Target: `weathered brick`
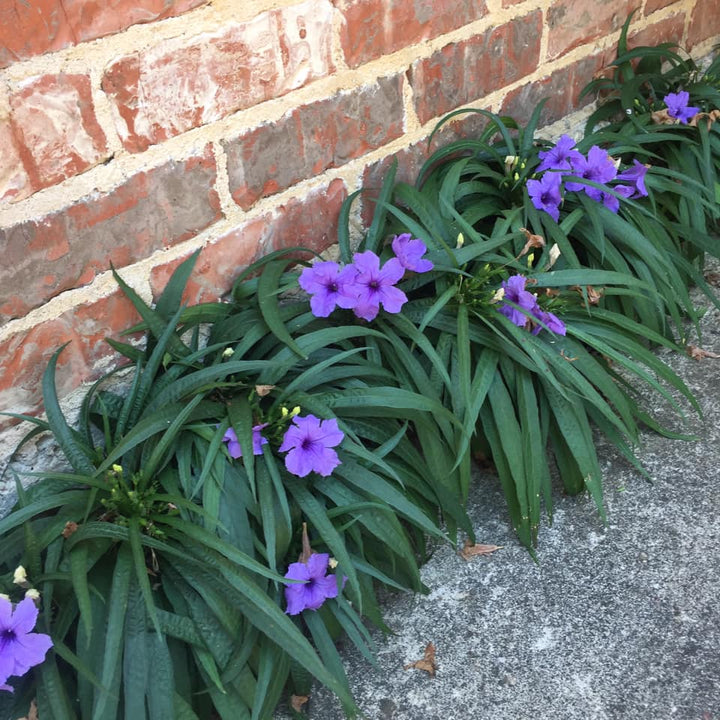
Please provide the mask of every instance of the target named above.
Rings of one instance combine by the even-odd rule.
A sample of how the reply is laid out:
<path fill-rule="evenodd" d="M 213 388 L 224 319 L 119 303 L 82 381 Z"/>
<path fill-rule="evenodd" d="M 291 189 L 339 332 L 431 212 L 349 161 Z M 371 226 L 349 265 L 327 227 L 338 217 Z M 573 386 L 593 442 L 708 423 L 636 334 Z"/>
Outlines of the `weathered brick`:
<path fill-rule="evenodd" d="M 154 21 L 177 15 L 210 2 L 208 0 L 98 0 L 7 0 L 0 4 L 0 67 L 5 67 L 13 62 L 121 31 L 134 24 Z"/>
<path fill-rule="evenodd" d="M 348 66 L 355 67 L 378 57 L 392 53 L 407 46 L 425 41 L 464 26 L 484 16 L 487 12 L 485 0 L 337 0 L 335 4 L 341 8 L 343 16 L 342 36 L 342 46 Z"/>
<path fill-rule="evenodd" d="M 402 75 L 379 79 L 371 85 L 338 94 L 330 98 L 297 108 L 273 124 L 265 124 L 223 144 L 228 156 L 228 172 L 231 192 L 236 202 L 246 210 L 260 198 L 288 188 L 300 181 L 317 175 L 329 168 L 337 167 L 401 136 L 403 131 Z"/>
<path fill-rule="evenodd" d="M 650 25 L 637 32 L 631 33 L 628 39 L 628 46 L 631 48 L 641 46 L 654 46 L 666 42 L 681 43 L 685 20 L 685 13 L 679 13 Z"/>
<path fill-rule="evenodd" d="M 136 174 L 110 192 L 86 196 L 77 203 L 40 219 L 30 220 L 0 231 L 0 248 L 4 261 L 0 269 L 0 322 L 21 315 L 61 292 L 91 282 L 97 273 L 106 271 L 111 261 L 118 268 L 148 256 L 155 250 L 188 239 L 220 218 L 219 200 L 215 190 L 216 169 L 211 148 L 207 147 L 204 152 L 183 161 L 170 161 L 154 169 Z"/>
<path fill-rule="evenodd" d="M 410 78 L 414 93 L 415 109 L 422 123 L 482 98 L 490 92 L 503 87 L 531 73 L 538 65 L 542 27 L 542 11 L 534 11 L 480 35 L 458 43 L 449 44 L 426 59 L 415 62 L 410 69 Z"/>
<path fill-rule="evenodd" d="M 184 296 L 184 302 L 215 301 L 228 292 L 239 272 L 264 254 L 283 248 L 302 246 L 321 252 L 337 241 L 338 218 L 341 206 L 348 194 L 343 180 L 335 179 L 328 186 L 312 192 L 302 198 L 294 198 L 287 203 L 230 231 L 211 244 L 204 247 L 199 257 Z M 154 268 L 151 274 L 151 285 L 155 299 L 159 296 L 177 265 L 187 258 L 189 254 Z"/>
<path fill-rule="evenodd" d="M 582 90 L 593 77 L 604 65 L 604 58 L 602 53 L 584 58 L 558 70 L 532 83 L 527 84 L 512 91 L 504 99 L 500 114 L 511 116 L 522 124 L 527 123 L 537 105 L 542 99 L 547 98 L 540 117 L 540 127 L 556 121 L 592 102 L 594 98 L 590 95 L 579 97 Z"/>
<path fill-rule="evenodd" d="M 27 331 L 10 337 L 0 344 L 0 354 L 4 359 L 0 367 L 0 409 L 5 411 L 36 414 L 42 405 L 41 380 L 50 357 L 63 344 L 70 342 L 59 356 L 55 378 L 58 395 L 61 399 L 82 383 L 97 379 L 101 373 L 100 359 L 116 355 L 105 341 L 105 337 L 114 337 L 137 322 L 139 318 L 131 303 L 121 291 L 117 290 L 109 296 L 76 306 L 55 319 L 41 323 Z M 0 430 L 11 424 L 0 418 Z"/>
<path fill-rule="evenodd" d="M 673 4 L 679 1 L 677 0 L 646 0 L 644 11 L 644 14 L 647 16 L 656 11 L 665 7 Z"/>
<path fill-rule="evenodd" d="M 19 153 L 14 131 L 7 117 L 0 118 L 0 201 L 17 201 L 31 194 L 32 190 L 30 183 Z"/>
<path fill-rule="evenodd" d="M 687 41 L 690 48 L 710 38 L 717 37 L 720 33 L 720 11 L 717 0 L 696 0 L 695 6 L 692 12 Z"/>
<path fill-rule="evenodd" d="M 547 23 L 549 27 L 548 46 L 548 54 L 550 58 L 556 58 L 579 46 L 609 34 L 621 27 L 628 14 L 636 4 L 634 0 L 554 0 L 547 12 Z"/>
<path fill-rule="evenodd" d="M 248 22 L 230 25 L 217 33 L 198 36 L 189 41 L 166 41 L 146 51 L 123 57 L 106 68 L 102 85 L 114 105 L 116 127 L 125 147 L 134 153 L 195 127 L 217 120 L 239 110 L 285 94 L 331 72 L 333 68 L 331 53 L 333 10 L 330 0 L 307 0 L 300 4 L 263 13 Z"/>
<path fill-rule="evenodd" d="M 89 76 L 58 74 L 32 78 L 24 83 L 10 98 L 12 128 L 19 145 L 19 153 L 23 160 L 33 191 L 55 184 L 69 177 L 82 172 L 104 160 L 109 156 L 105 135 L 96 119 Z"/>

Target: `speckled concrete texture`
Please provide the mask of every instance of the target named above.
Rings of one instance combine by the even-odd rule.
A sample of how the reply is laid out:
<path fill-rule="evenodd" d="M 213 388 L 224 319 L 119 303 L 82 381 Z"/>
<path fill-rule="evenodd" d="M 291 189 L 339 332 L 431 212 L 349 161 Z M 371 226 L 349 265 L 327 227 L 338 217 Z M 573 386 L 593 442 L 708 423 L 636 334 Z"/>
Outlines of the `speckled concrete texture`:
<path fill-rule="evenodd" d="M 557 497 L 553 525 L 540 530 L 538 564 L 519 546 L 506 520 L 504 500 L 493 476 L 477 477 L 470 504 L 479 542 L 504 546 L 491 556 L 465 561 L 449 547 L 440 547 L 423 570 L 423 580 L 432 590 L 428 596 L 392 596 L 386 602 L 386 620 L 396 634 L 384 639 L 377 633 L 379 670 L 375 670 L 348 646 L 343 648 L 352 690 L 367 719 L 379 720 L 720 720 L 720 359 L 697 360 L 675 354 L 662 354 L 697 395 L 705 414 L 702 422 L 692 420 L 689 427 L 701 437 L 697 442 L 670 440 L 646 433 L 638 455 L 652 478 L 652 484 L 633 470 L 609 447 L 600 445 L 609 523 L 604 527 L 588 498 Z M 310 720 L 339 720 L 344 716 L 329 692 L 317 688 L 309 703 Z M 714 309 L 704 317 L 702 348 L 720 353 L 720 313 Z M 436 645 L 437 676 L 403 666 L 421 658 L 428 642 Z"/>

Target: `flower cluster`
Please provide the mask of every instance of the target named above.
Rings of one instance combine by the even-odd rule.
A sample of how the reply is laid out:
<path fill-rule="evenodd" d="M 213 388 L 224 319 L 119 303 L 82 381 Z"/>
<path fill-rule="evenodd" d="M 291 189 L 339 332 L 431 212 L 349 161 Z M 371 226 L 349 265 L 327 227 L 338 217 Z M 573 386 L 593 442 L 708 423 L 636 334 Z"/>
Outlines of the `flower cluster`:
<path fill-rule="evenodd" d="M 344 433 L 339 429 L 336 418 L 321 420 L 312 414 L 302 417 L 292 412 L 292 423 L 284 433 L 283 440 L 278 452 L 286 452 L 285 465 L 289 472 L 303 478 L 313 471 L 323 476 L 329 476 L 340 463 L 337 453 L 333 448 L 339 445 L 344 440 Z M 267 427 L 267 423 L 257 425 L 252 428 L 253 455 L 263 455 L 262 446 L 268 444 L 268 439 L 261 434 L 262 430 Z M 242 457 L 242 448 L 234 430 L 229 428 L 222 439 L 228 444 L 228 451 L 232 458 Z"/>
<path fill-rule="evenodd" d="M 394 285 L 402 279 L 406 270 L 421 273 L 431 270 L 434 264 L 422 256 L 428 251 L 422 240 L 412 238 L 408 232 L 394 237 L 391 245 L 395 255 L 381 266 L 379 257 L 372 251 L 356 253 L 351 264 L 341 267 L 338 263 L 330 261 L 319 262 L 303 270 L 299 278 L 299 284 L 311 297 L 310 303 L 313 314 L 318 317 L 328 317 L 336 307 L 353 310 L 357 317 L 370 321 L 376 317 L 381 305 L 388 313 L 398 313 L 407 299 L 405 293 Z"/>
<path fill-rule="evenodd" d="M 555 334 L 566 335 L 566 330 L 564 323 L 554 314 L 543 310 L 539 305 L 536 296 L 525 289 L 527 279 L 521 275 L 515 275 L 502 282 L 502 287 L 499 295 L 505 300 L 513 304 L 504 303 L 498 310 L 514 324 L 522 328 L 532 326 L 532 334 L 538 334 L 544 325 Z"/>
<path fill-rule="evenodd" d="M 686 90 L 676 93 L 670 93 L 663 98 L 669 116 L 676 119 L 682 124 L 687 124 L 696 114 L 700 112 L 700 107 L 688 106 L 689 98 L 689 94 Z"/>
<path fill-rule="evenodd" d="M 3 595 L 0 599 L 0 690 L 13 692 L 13 688 L 7 684 L 8 677 L 24 675 L 30 668 L 43 662 L 46 654 L 53 644 L 49 636 L 45 634 L 31 632 L 37 621 L 38 611 L 32 596 L 27 596 L 13 608 L 11 601 Z"/>
<path fill-rule="evenodd" d="M 644 181 L 647 170 L 646 166 L 634 159 L 633 166 L 619 173 L 616 163 L 607 152 L 598 146 L 592 146 L 585 157 L 575 146 L 575 140 L 564 134 L 553 147 L 546 151 L 539 152 L 540 163 L 536 172 L 544 173 L 537 179 L 527 180 L 527 190 L 533 204 L 537 209 L 545 211 L 557 222 L 559 218 L 559 209 L 563 199 L 563 183 L 565 191 L 576 192 L 583 192 L 592 199 L 599 202 L 612 211 L 617 213 L 619 209 L 619 196 L 629 198 L 648 196 Z M 568 174 L 604 186 L 605 189 L 577 181 L 564 181 Z M 609 187 L 610 182 L 620 183 Z"/>

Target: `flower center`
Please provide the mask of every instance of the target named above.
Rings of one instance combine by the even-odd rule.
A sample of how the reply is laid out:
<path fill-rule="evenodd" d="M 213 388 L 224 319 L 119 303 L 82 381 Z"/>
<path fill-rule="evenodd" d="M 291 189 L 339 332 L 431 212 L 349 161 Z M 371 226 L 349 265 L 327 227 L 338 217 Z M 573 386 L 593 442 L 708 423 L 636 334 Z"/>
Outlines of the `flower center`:
<path fill-rule="evenodd" d="M 307 451 L 311 449 L 313 445 L 313 441 L 309 438 L 304 438 L 301 443 L 301 449 Z"/>
<path fill-rule="evenodd" d="M 338 285 L 337 283 L 333 281 L 328 284 L 327 289 L 331 292 L 338 292 Z"/>
<path fill-rule="evenodd" d="M 373 290 L 377 290 L 381 287 L 379 281 L 375 280 L 372 280 L 368 283 L 368 287 Z"/>
<path fill-rule="evenodd" d="M 15 631 L 11 629 L 4 629 L 0 634 L 0 640 L 4 643 L 14 641 L 16 637 Z"/>

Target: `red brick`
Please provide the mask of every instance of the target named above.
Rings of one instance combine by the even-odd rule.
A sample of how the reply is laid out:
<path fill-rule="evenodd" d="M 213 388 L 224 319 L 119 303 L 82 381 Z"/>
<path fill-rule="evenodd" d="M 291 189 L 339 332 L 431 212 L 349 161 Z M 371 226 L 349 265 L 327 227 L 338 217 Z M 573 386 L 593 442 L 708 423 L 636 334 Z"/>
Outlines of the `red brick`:
<path fill-rule="evenodd" d="M 458 43 L 449 44 L 426 59 L 420 60 L 412 65 L 410 73 L 416 111 L 422 123 L 474 101 L 525 76 L 535 70 L 539 58 L 542 16 L 541 11 L 535 11 L 480 35 Z"/>
<path fill-rule="evenodd" d="M 105 135 L 96 119 L 89 76 L 59 74 L 32 78 L 10 97 L 10 104 L 12 109 L 11 122 L 33 191 L 55 184 L 69 177 L 82 172 L 104 160 L 109 156 Z"/>
<path fill-rule="evenodd" d="M 307 0 L 301 4 L 264 13 L 245 23 L 229 25 L 217 34 L 198 36 L 189 41 L 166 41 L 146 51 L 123 57 L 107 67 L 102 84 L 115 109 L 116 127 L 125 147 L 132 153 L 196 127 L 217 120 L 237 111 L 285 94 L 331 72 L 333 68 L 331 54 L 333 10 L 329 0 Z"/>
<path fill-rule="evenodd" d="M 337 241 L 337 223 L 341 205 L 348 195 L 343 180 L 335 179 L 326 187 L 312 192 L 303 198 L 294 198 L 287 203 L 230 231 L 202 250 L 184 295 L 184 302 L 216 301 L 230 290 L 235 279 L 241 270 L 263 255 L 278 249 L 296 246 L 309 247 L 317 252 L 321 252 Z M 188 257 L 189 254 L 154 268 L 151 274 L 151 285 L 155 299 L 159 296 L 177 265 Z"/>
<path fill-rule="evenodd" d="M 696 0 L 695 6 L 692 13 L 687 39 L 689 48 L 691 48 L 710 38 L 717 37 L 720 33 L 720 11 L 717 0 Z"/>
<path fill-rule="evenodd" d="M 631 48 L 642 46 L 655 46 L 661 43 L 670 42 L 680 44 L 682 40 L 682 36 L 684 29 L 685 17 L 684 13 L 680 13 L 648 26 L 641 30 L 630 34 L 628 41 L 628 47 Z"/>
<path fill-rule="evenodd" d="M 487 12 L 485 0 L 335 0 L 335 5 L 341 7 L 343 15 L 342 45 L 346 61 L 353 68 L 378 57 L 392 53 L 407 46 L 425 41 L 464 26 L 484 16 Z"/>
<path fill-rule="evenodd" d="M 593 77 L 604 65 L 602 53 L 584 58 L 556 71 L 541 79 L 518 88 L 509 93 L 504 100 L 500 111 L 500 115 L 509 115 L 523 125 L 527 123 L 537 105 L 543 98 L 547 98 L 540 117 L 540 126 L 546 125 L 560 119 L 592 102 L 594 98 L 590 95 L 579 97 L 581 91 Z"/>
<path fill-rule="evenodd" d="M 207 4 L 208 0 L 96 0 L 7 0 L 0 5 L 0 67 L 5 67 L 13 62 L 120 31 L 134 24 L 154 21 L 180 14 L 192 8 Z"/>
<path fill-rule="evenodd" d="M 30 220 L 0 231 L 0 247 L 4 260 L 0 270 L 0 322 L 24 314 L 61 292 L 91 282 L 97 273 L 106 271 L 111 261 L 118 268 L 146 257 L 156 250 L 190 238 L 220 218 L 219 200 L 215 191 L 216 169 L 210 146 L 202 153 L 183 161 L 170 161 L 154 169 L 136 174 L 110 192 L 88 196 L 62 210 L 40 219 Z"/>
<path fill-rule="evenodd" d="M 547 23 L 549 27 L 548 46 L 548 54 L 550 58 L 556 58 L 579 46 L 605 36 L 621 28 L 629 13 L 636 4 L 636 0 L 555 0 L 547 11 Z"/>
<path fill-rule="evenodd" d="M 678 5 L 682 4 L 675 0 L 646 0 L 646 2 L 644 10 L 644 14 L 647 16 L 656 11 L 663 8 L 678 2 Z"/>
<path fill-rule="evenodd" d="M 4 411 L 37 414 L 42 405 L 42 376 L 53 353 L 66 342 L 70 343 L 59 356 L 55 378 L 58 396 L 62 399 L 82 383 L 97 379 L 102 372 L 99 360 L 116 355 L 105 341 L 106 337 L 118 337 L 119 333 L 140 320 L 130 301 L 119 289 L 107 297 L 79 305 L 54 319 L 12 336 L 0 344 L 0 354 L 4 360 L 0 367 L 0 407 Z M 0 418 L 0 430 L 12 423 Z"/>
<path fill-rule="evenodd" d="M 0 201 L 16 201 L 28 196 L 32 191 L 31 185 L 20 156 L 14 130 L 7 118 L 0 118 Z"/>
<path fill-rule="evenodd" d="M 223 143 L 228 156 L 228 172 L 231 192 L 236 202 L 245 209 L 250 208 L 258 199 L 288 188 L 300 181 L 317 175 L 330 168 L 340 166 L 403 135 L 402 75 L 380 79 L 370 85 L 295 109 L 276 123 L 263 125 L 233 140 Z"/>

